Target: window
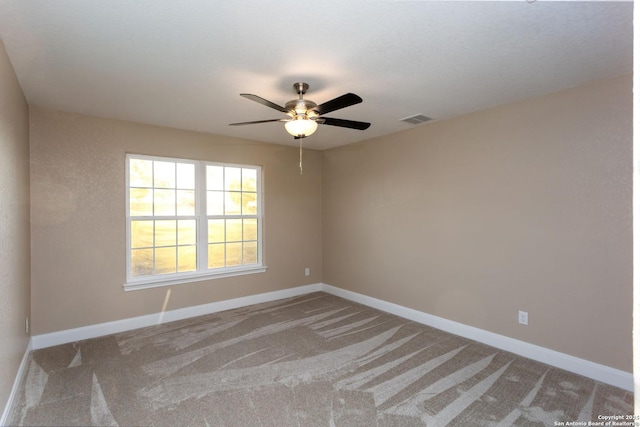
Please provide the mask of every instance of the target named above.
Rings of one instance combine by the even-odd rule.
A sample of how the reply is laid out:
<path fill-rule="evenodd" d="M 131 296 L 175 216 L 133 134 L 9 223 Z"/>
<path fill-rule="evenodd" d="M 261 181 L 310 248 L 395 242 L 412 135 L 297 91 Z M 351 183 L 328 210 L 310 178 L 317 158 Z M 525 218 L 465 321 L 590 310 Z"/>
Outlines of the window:
<path fill-rule="evenodd" d="M 267 271 L 262 264 L 261 235 L 262 223 L 261 210 L 261 170 L 259 166 L 236 165 L 135 155 L 128 155 L 126 169 L 127 203 L 127 279 L 124 289 L 138 289 L 241 274 L 246 274 Z"/>

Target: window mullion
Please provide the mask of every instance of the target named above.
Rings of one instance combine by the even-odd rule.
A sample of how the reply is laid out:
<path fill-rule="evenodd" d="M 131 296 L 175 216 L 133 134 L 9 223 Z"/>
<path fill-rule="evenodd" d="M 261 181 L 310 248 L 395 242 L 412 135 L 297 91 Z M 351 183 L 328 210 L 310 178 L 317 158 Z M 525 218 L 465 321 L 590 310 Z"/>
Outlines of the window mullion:
<path fill-rule="evenodd" d="M 195 193 L 196 201 L 197 251 L 196 257 L 197 261 L 197 271 L 206 271 L 208 267 L 208 223 L 206 214 L 207 212 L 206 175 L 206 164 L 203 162 L 196 162 L 196 189 Z"/>

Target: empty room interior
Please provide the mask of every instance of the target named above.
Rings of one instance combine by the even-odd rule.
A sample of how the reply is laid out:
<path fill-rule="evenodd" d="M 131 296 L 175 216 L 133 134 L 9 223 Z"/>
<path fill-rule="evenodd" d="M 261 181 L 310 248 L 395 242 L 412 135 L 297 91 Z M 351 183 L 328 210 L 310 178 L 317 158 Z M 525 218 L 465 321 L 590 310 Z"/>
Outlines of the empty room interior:
<path fill-rule="evenodd" d="M 230 2 L 7 0 L 0 3 L 0 340 L 2 425 L 390 425 L 565 425 L 569 422 L 631 422 L 633 412 L 633 2 L 456 2 L 332 1 L 320 3 L 240 1 Z"/>

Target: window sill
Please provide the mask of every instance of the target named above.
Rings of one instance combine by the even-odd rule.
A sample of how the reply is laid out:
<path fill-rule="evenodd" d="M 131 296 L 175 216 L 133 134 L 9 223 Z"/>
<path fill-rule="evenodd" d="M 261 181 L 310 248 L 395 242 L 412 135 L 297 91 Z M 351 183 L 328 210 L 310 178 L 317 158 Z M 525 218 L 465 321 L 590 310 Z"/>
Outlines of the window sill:
<path fill-rule="evenodd" d="M 126 282 L 123 286 L 125 291 L 130 291 L 183 284 L 187 283 L 231 277 L 252 274 L 263 273 L 267 271 L 267 266 L 253 266 L 251 267 L 244 267 L 226 270 L 214 273 L 213 272 L 184 274 L 179 276 L 173 275 L 170 277 L 155 276 Z"/>

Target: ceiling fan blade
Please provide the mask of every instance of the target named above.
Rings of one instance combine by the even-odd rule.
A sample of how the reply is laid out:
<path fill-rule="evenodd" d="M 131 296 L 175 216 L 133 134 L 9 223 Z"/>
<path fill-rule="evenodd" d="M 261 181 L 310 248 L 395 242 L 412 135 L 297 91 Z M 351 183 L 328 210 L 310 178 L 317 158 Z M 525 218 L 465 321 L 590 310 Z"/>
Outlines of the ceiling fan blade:
<path fill-rule="evenodd" d="M 348 93 L 341 96 L 321 104 L 317 107 L 313 109 L 318 112 L 319 115 L 321 115 L 340 109 L 353 105 L 360 103 L 363 101 L 361 97 L 352 93 Z"/>
<path fill-rule="evenodd" d="M 274 109 L 281 112 L 286 113 L 289 111 L 283 107 L 276 104 L 272 102 L 253 94 L 240 94 L 240 96 L 244 97 L 251 100 L 259 103 L 266 106 Z"/>
<path fill-rule="evenodd" d="M 364 130 L 370 127 L 371 123 L 349 120 L 339 119 L 326 117 L 322 117 L 316 121 L 320 124 L 342 127 L 360 130 Z"/>
<path fill-rule="evenodd" d="M 265 123 L 270 122 L 287 121 L 287 119 L 269 119 L 267 120 L 252 121 L 246 122 L 232 123 L 228 125 L 231 126 L 236 126 L 254 124 Z"/>

